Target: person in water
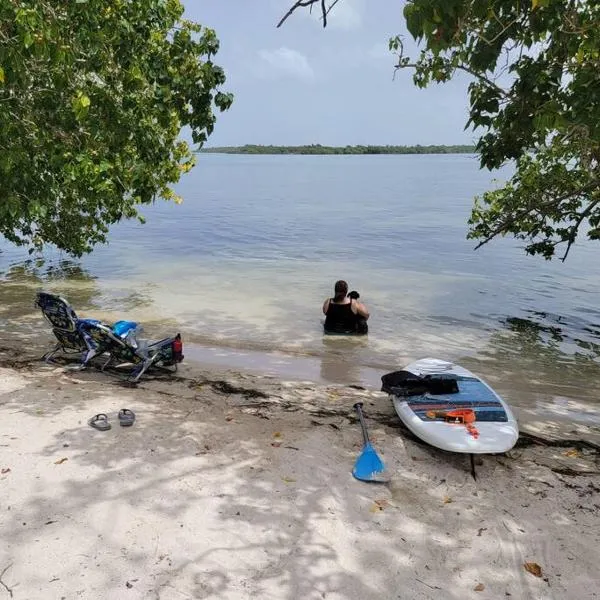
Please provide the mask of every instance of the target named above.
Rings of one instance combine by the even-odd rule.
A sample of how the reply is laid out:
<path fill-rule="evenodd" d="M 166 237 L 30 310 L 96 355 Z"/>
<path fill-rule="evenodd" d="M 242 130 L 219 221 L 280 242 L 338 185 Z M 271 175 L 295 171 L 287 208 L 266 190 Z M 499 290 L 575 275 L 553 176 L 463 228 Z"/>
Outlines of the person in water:
<path fill-rule="evenodd" d="M 350 334 L 358 335 L 367 333 L 368 329 L 366 321 L 369 317 L 369 312 L 365 305 L 358 300 L 359 294 L 355 292 L 348 293 L 348 285 L 344 280 L 340 280 L 335 283 L 334 292 L 334 297 L 326 299 L 323 305 L 323 312 L 326 316 L 325 320 L 324 329 L 325 333 Z"/>

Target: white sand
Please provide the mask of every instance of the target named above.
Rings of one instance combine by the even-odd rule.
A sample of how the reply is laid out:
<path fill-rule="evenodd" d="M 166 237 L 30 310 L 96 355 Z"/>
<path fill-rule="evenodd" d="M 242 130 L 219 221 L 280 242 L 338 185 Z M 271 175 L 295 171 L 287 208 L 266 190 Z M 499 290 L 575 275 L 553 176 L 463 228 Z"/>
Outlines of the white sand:
<path fill-rule="evenodd" d="M 0 368 L 0 468 L 7 471 L 0 475 L 0 597 L 18 600 L 79 599 L 330 599 L 596 599 L 600 540 L 600 476 L 563 476 L 549 469 L 561 464 L 597 474 L 598 456 L 567 448 L 519 447 L 505 457 L 486 456 L 478 467 L 478 482 L 471 478 L 466 457 L 442 453 L 411 441 L 397 428 L 389 400 L 382 393 L 279 381 L 231 373 L 224 375 L 230 383 L 265 391 L 267 400 L 219 393 L 209 384 L 193 385 L 191 378 L 222 378 L 187 365 L 173 381 L 145 381 L 136 389 L 125 388 L 113 377 L 95 372 L 71 373 L 35 362 L 23 369 Z M 373 441 L 393 477 L 389 485 L 361 483 L 352 478 L 351 469 L 363 442 L 351 405 L 362 398 Z M 97 412 L 108 412 L 113 429 L 99 433 L 86 423 Z M 136 412 L 137 421 L 131 429 L 119 427 L 115 413 L 124 406 Z M 543 577 L 532 576 L 523 566 L 527 561 L 540 564 Z"/>

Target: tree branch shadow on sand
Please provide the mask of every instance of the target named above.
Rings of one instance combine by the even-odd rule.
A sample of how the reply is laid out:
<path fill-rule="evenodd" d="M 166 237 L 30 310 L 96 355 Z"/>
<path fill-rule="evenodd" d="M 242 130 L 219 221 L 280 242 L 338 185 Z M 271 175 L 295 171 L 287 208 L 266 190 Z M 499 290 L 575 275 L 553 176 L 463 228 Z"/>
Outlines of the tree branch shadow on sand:
<path fill-rule="evenodd" d="M 499 596 L 509 590 L 517 597 L 531 597 L 534 589 L 552 598 L 545 582 L 541 588 L 521 567 L 529 552 L 544 553 L 544 536 L 511 515 L 511 502 L 494 479 L 503 468 L 493 456 L 487 459 L 481 482 L 473 483 L 459 456 L 442 462 L 439 454 L 407 442 L 406 448 L 392 432 L 373 431 L 387 465 L 397 474 L 389 488 L 359 483 L 349 473 L 360 446 L 360 432 L 336 412 L 319 416 L 322 424 L 337 423 L 339 429 L 313 426 L 303 411 L 285 412 L 275 409 L 262 417 L 244 413 L 227 394 L 216 393 L 210 386 L 168 385 L 158 381 L 129 391 L 105 385 L 105 376 L 92 371 L 75 375 L 48 375 L 49 396 L 41 403 L 27 386 L 0 398 L 6 410 L 54 422 L 53 431 L 36 451 L 44 467 L 33 493 L 12 510 L 12 519 L 4 524 L 1 533 L 11 552 L 20 553 L 43 537 L 49 551 L 65 557 L 57 567 L 61 582 L 79 582 L 81 573 L 89 574 L 81 585 L 89 593 L 105 594 L 131 584 L 148 598 L 209 597 L 306 598 L 440 598 L 461 598 L 481 580 Z M 110 411 L 114 429 L 97 433 L 84 423 L 92 405 L 97 412 Z M 126 406 L 137 410 L 138 420 L 131 429 L 118 428 L 113 413 Z M 30 576 L 32 589 L 59 589 L 59 581 L 49 585 L 50 574 L 37 571 Z M 516 464 L 507 479 L 517 485 L 526 468 Z M 536 497 L 537 510 L 552 512 L 551 498 Z M 77 540 L 78 557 L 69 553 L 69 540 Z M 389 410 L 376 403 L 368 413 L 376 415 Z M 473 544 L 483 539 L 490 539 L 474 555 Z M 69 457 L 64 465 L 54 465 L 57 457 Z M 555 578 L 557 598 L 565 590 Z M 273 447 L 273 440 L 286 441 Z"/>

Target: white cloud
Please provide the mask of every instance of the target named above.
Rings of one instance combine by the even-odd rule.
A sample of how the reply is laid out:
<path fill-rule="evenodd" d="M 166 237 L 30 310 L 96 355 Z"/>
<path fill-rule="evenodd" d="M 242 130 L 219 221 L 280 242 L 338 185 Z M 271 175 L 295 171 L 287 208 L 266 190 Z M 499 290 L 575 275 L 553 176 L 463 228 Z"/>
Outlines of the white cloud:
<path fill-rule="evenodd" d="M 315 74 L 306 56 L 295 50 L 285 47 L 281 47 L 275 50 L 267 50 L 263 49 L 258 52 L 261 63 L 259 70 L 259 75 L 267 77 L 280 76 L 287 76 L 299 79 L 307 82 L 311 82 L 315 79 Z"/>

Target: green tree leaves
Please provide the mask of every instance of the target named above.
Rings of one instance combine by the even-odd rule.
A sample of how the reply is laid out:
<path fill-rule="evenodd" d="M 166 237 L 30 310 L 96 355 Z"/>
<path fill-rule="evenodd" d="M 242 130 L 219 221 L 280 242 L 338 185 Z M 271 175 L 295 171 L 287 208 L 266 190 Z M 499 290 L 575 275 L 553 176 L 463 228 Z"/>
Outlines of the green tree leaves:
<path fill-rule="evenodd" d="M 469 87 L 470 113 L 467 125 L 481 132 L 476 148 L 483 168 L 496 169 L 510 161 L 516 166 L 515 174 L 503 188 L 486 193 L 476 201 L 470 221 L 470 237 L 484 244 L 497 236 L 512 235 L 524 241 L 526 252 L 552 258 L 558 247 L 564 247 L 563 260 L 582 229 L 589 239 L 600 239 L 600 2 L 588 0 L 406 0 L 404 16 L 409 34 L 424 48 L 415 62 L 405 55 L 401 36 L 391 37 L 388 47 L 398 55 L 397 68 L 414 68 L 413 82 L 420 87 L 451 80 L 459 70 L 474 78 Z M 278 27 L 298 8 L 320 4 L 324 26 L 327 15 L 339 1 L 297 0 L 280 22 Z"/>
<path fill-rule="evenodd" d="M 183 127 L 189 128 L 195 143 L 201 144 L 214 129 L 215 109 L 224 110 L 231 106 L 232 96 L 218 90 L 226 82 L 223 70 L 211 61 L 219 49 L 215 32 L 183 19 L 183 6 L 179 0 L 82 0 L 58 3 L 47 0 L 0 0 L 0 217 L 0 233 L 13 242 L 37 248 L 48 242 L 77 256 L 89 251 L 95 243 L 104 242 L 110 225 L 124 218 L 139 218 L 137 207 L 160 198 L 178 200 L 171 187 L 194 165 L 194 154 L 179 136 Z"/>
<path fill-rule="evenodd" d="M 390 47 L 399 54 L 398 68 L 415 68 L 414 81 L 420 87 L 451 79 L 457 71 L 467 72 L 474 78 L 469 87 L 470 117 L 467 126 L 483 131 L 477 145 L 482 167 L 495 169 L 512 160 L 516 173 L 504 187 L 487 193 L 477 199 L 471 216 L 469 236 L 485 244 L 496 236 L 511 235 L 524 240 L 526 252 L 552 258 L 558 247 L 564 247 L 563 260 L 583 227 L 589 239 L 600 239 L 600 21 L 600 4 L 581 0 L 533 0 L 529 3 L 515 0 L 408 0 L 404 10 L 408 30 L 415 39 L 423 42 L 424 49 L 415 63 L 403 56 L 400 38 L 390 40 Z"/>
<path fill-rule="evenodd" d="M 75 96 L 72 101 L 72 108 L 78 121 L 82 121 L 87 114 L 91 103 L 90 98 L 86 95 L 80 90 L 79 90 Z"/>

